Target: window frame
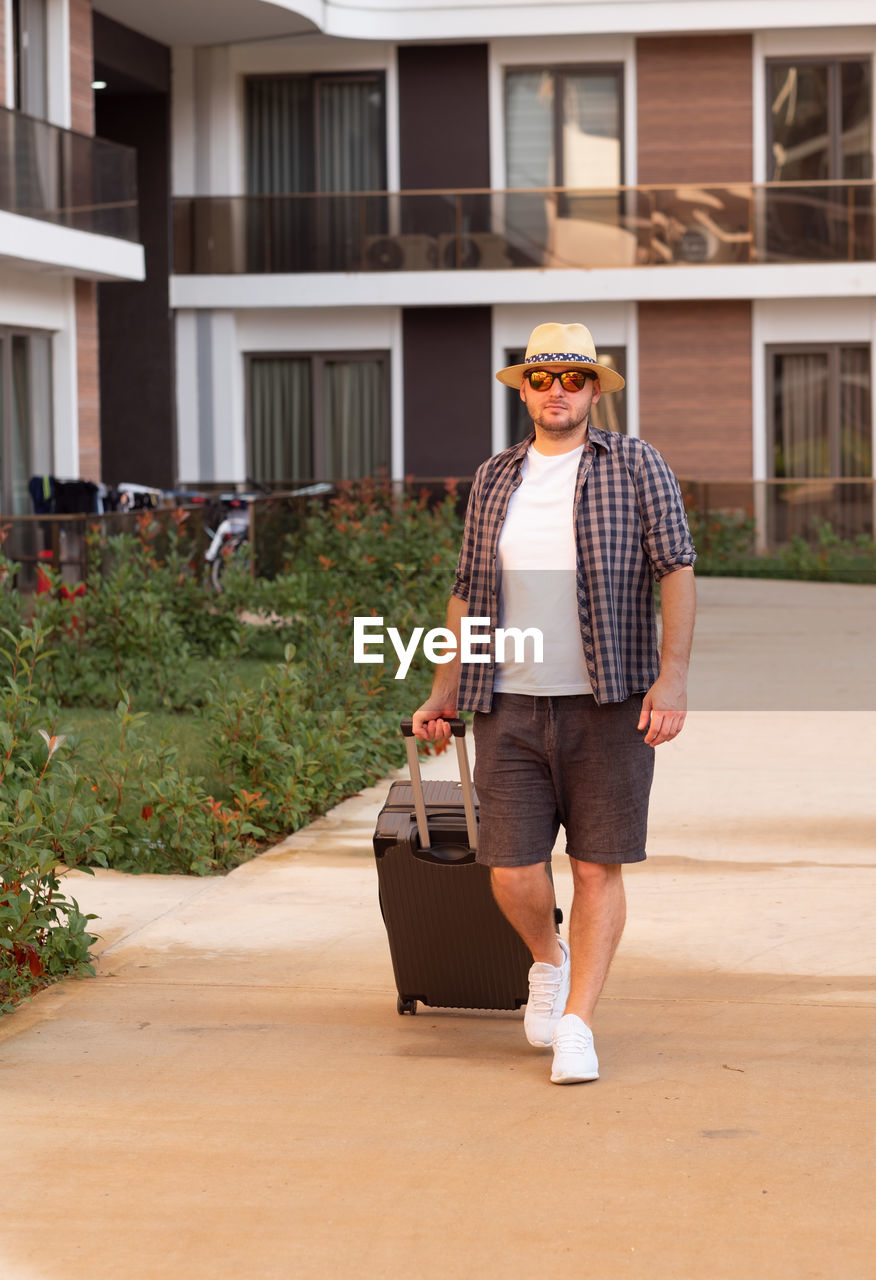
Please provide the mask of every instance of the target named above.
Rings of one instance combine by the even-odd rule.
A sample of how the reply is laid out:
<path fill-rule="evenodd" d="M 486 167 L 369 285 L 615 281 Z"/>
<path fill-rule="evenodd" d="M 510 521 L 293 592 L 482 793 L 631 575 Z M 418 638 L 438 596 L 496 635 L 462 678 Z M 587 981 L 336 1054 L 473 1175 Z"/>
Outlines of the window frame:
<path fill-rule="evenodd" d="M 293 482 L 332 481 L 344 478 L 326 475 L 324 369 L 326 364 L 337 362 L 369 361 L 380 364 L 384 371 L 384 383 L 386 395 L 385 446 L 387 479 L 391 474 L 392 468 L 392 351 L 385 348 L 377 349 L 355 348 L 357 349 L 285 350 L 270 349 L 244 352 L 245 437 L 244 442 L 247 474 L 258 480 L 251 469 L 252 454 L 251 385 L 250 367 L 257 360 L 309 360 L 311 369 L 311 444 L 314 474 L 309 477 L 289 477 Z"/>

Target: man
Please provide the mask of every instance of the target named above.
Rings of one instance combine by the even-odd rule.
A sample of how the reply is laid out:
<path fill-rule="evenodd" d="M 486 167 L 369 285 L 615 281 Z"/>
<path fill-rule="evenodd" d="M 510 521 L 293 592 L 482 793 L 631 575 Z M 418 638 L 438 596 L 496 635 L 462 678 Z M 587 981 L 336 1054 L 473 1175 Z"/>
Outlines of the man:
<path fill-rule="evenodd" d="M 543 636 L 542 662 L 533 645 L 506 663 L 494 652 L 485 663 L 438 665 L 429 699 L 413 714 L 414 733 L 427 741 L 449 736 L 447 720 L 461 710 L 475 711 L 475 783 L 481 809 L 478 860 L 490 866 L 494 898 L 534 956 L 524 1026 L 530 1044 L 553 1047 L 552 1081 L 561 1085 L 599 1078 L 591 1025 L 593 1014 L 626 920 L 622 864 L 643 860 L 654 748 L 676 737 L 685 722 L 687 673 L 695 612 L 694 553 L 677 481 L 660 454 L 647 443 L 591 427 L 590 407 L 625 384 L 619 373 L 599 363 L 591 334 L 583 325 L 543 324 L 532 331 L 524 362 L 499 371 L 497 379 L 519 390 L 535 428 L 529 439 L 486 460 L 475 475 L 446 625 L 459 637 L 462 617 L 490 617 L 492 629 L 538 627 Z M 545 870 L 561 823 L 565 827 L 574 885 L 568 945 L 555 931 L 553 888 Z M 653 601 L 653 580 L 661 581 L 662 654 L 658 656 Z"/>

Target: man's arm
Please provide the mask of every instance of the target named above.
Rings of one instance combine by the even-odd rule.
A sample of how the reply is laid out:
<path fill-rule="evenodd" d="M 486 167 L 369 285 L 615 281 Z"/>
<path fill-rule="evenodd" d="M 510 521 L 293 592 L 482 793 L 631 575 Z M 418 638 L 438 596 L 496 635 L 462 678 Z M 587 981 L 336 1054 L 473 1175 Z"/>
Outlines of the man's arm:
<path fill-rule="evenodd" d="M 662 637 L 660 675 L 645 695 L 638 729 L 649 728 L 644 741 L 654 747 L 676 737 L 684 725 L 687 707 L 687 678 L 694 626 L 696 603 L 696 592 L 693 569 L 684 565 L 660 578 Z"/>
<path fill-rule="evenodd" d="M 456 649 L 452 662 L 436 665 L 431 695 L 413 714 L 413 735 L 426 741 L 450 737 L 450 726 L 444 717 L 456 717 L 461 663 L 460 657 L 461 621 L 468 613 L 468 602 L 452 594 L 447 607 L 446 626 L 456 638 Z"/>

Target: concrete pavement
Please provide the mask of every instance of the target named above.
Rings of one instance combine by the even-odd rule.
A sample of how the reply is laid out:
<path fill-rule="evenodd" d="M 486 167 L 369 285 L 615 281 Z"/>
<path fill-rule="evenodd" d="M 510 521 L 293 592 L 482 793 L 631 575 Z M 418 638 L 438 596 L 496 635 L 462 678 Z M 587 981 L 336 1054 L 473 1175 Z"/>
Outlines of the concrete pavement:
<path fill-rule="evenodd" d="M 6 1155 L 0 1246 L 0 1280 L 329 1277 L 589 1276 L 700 1280 L 818 1277 L 869 1280 L 875 1275 L 873 1222 L 874 1016 L 876 1009 L 876 759 L 872 711 L 845 705 L 850 687 L 872 709 L 875 588 L 704 581 L 690 720 L 681 738 L 658 751 L 648 862 L 626 872 L 630 921 L 594 1024 L 603 1078 L 596 1084 L 557 1089 L 548 1082 L 550 1054 L 525 1045 L 520 1014 L 398 1013 L 369 840 L 387 784 L 368 790 L 226 878 L 70 876 L 66 888 L 102 920 L 99 977 L 52 987 L 0 1024 L 0 1147 Z M 561 856 L 555 863 L 558 898 L 568 908 L 571 879 Z M 818 697 L 792 706 L 793 673 Z M 446 756 L 427 765 L 432 776 L 447 775 Z"/>

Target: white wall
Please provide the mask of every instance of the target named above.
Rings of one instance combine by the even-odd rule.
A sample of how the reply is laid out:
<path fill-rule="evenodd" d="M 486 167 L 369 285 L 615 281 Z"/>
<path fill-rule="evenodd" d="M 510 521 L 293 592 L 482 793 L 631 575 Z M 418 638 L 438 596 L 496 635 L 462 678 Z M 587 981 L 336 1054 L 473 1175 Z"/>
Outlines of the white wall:
<path fill-rule="evenodd" d="M 78 405 L 75 307 L 73 281 L 59 276 L 16 271 L 0 262 L 0 325 L 52 334 L 52 406 L 54 463 L 55 473 L 64 477 L 76 477 L 79 473 L 78 450 Z"/>

